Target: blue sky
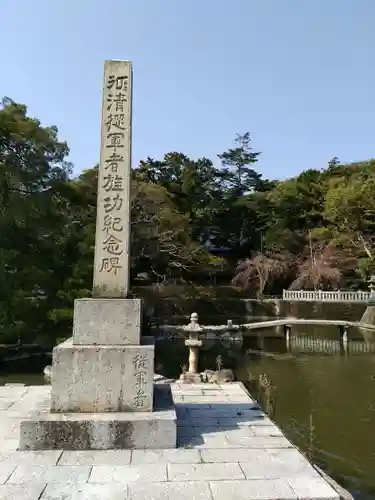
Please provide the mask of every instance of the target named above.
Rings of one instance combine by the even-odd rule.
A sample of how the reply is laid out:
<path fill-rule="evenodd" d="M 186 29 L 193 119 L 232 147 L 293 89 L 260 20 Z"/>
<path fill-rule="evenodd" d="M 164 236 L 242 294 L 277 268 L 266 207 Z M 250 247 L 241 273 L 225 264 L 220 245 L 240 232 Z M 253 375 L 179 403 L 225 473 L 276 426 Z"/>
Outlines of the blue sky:
<path fill-rule="evenodd" d="M 262 152 L 257 168 L 268 178 L 286 178 L 308 168 L 322 168 L 336 154 L 344 163 L 375 157 L 374 127 L 375 107 L 375 0 L 367 0 L 110 0 L 0 0 L 0 44 L 2 51 L 0 70 L 0 96 L 7 96 L 27 105 L 30 114 L 37 117 L 46 125 L 57 125 L 61 139 L 67 140 L 71 150 L 70 158 L 77 173 L 97 162 L 99 157 L 101 90 L 104 59 L 129 59 L 134 63 L 133 165 L 146 156 L 160 158 L 168 151 L 180 151 L 192 157 L 207 156 L 215 160 L 215 156 L 230 147 L 236 133 L 250 131 L 254 149 Z"/>

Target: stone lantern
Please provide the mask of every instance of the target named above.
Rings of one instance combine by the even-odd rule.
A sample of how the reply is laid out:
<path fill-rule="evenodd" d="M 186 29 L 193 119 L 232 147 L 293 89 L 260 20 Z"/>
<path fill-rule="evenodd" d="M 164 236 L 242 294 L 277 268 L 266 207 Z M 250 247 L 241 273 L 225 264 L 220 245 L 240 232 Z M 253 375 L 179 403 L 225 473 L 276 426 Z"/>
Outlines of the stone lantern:
<path fill-rule="evenodd" d="M 202 345 L 202 341 L 199 339 L 199 335 L 203 332 L 203 328 L 199 324 L 198 320 L 199 320 L 197 313 L 192 313 L 190 319 L 190 323 L 184 328 L 184 332 L 188 333 L 189 337 L 185 340 L 185 344 L 189 349 L 189 367 L 187 372 L 181 374 L 180 379 L 181 380 L 186 383 L 201 383 L 201 378 L 200 374 L 198 371 L 198 366 L 199 350 Z"/>

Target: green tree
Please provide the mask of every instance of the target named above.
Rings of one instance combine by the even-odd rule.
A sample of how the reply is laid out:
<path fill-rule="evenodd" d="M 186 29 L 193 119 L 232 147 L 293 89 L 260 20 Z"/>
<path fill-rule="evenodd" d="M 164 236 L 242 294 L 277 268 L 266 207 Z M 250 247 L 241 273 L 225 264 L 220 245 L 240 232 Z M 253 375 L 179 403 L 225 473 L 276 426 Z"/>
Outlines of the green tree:
<path fill-rule="evenodd" d="M 320 172 L 316 170 L 308 170 L 293 179 L 278 183 L 276 187 L 269 193 L 269 199 L 274 207 L 273 214 L 275 223 L 280 227 L 305 234 L 310 230 L 316 227 L 320 227 L 324 225 L 324 220 L 322 212 L 325 197 L 326 187 L 322 180 L 322 176 Z"/>
<path fill-rule="evenodd" d="M 261 234 L 264 229 L 264 206 L 267 206 L 267 201 L 262 192 L 271 187 L 262 179 L 262 175 L 251 167 L 258 162 L 259 152 L 254 152 L 251 145 L 251 138 L 249 132 L 236 135 L 234 147 L 218 155 L 221 161 L 223 174 L 222 183 L 221 208 L 218 215 L 219 223 L 216 230 L 216 243 L 223 246 L 224 242 L 231 247 L 231 257 L 234 261 L 247 257 L 259 244 Z"/>
<path fill-rule="evenodd" d="M 331 174 L 335 172 L 341 167 L 340 163 L 339 158 L 335 156 L 328 162 L 328 172 Z"/>
<path fill-rule="evenodd" d="M 233 196 L 241 196 L 249 192 L 256 190 L 261 190 L 263 183 L 261 174 L 260 174 L 250 167 L 250 165 L 257 163 L 260 153 L 252 151 L 250 133 L 246 131 L 245 135 L 237 134 L 235 140 L 235 147 L 218 155 L 222 163 L 226 176 L 225 180 L 227 188 Z"/>
<path fill-rule="evenodd" d="M 348 178 L 344 177 L 334 184 L 327 194 L 324 207 L 324 215 L 336 231 L 338 239 L 355 249 L 358 259 L 358 272 L 362 279 L 365 279 L 375 272 L 375 202 L 374 198 L 375 180 L 375 176 L 371 169 L 364 172 L 356 173 Z"/>
<path fill-rule="evenodd" d="M 188 215 L 182 214 L 174 203 L 173 198 L 164 187 L 150 183 L 135 181 L 133 185 L 132 214 L 132 233 L 133 237 L 132 252 L 132 264 L 135 276 L 141 272 L 151 272 L 156 280 L 166 282 L 177 279 L 188 280 L 191 274 L 198 271 L 204 272 L 219 265 L 220 261 L 210 254 L 200 245 L 192 239 Z"/>
<path fill-rule="evenodd" d="M 197 240 L 204 239 L 210 227 L 216 224 L 219 216 L 222 202 L 222 190 L 221 185 L 224 174 L 212 164 L 210 160 L 203 158 L 194 161 L 180 153 L 173 152 L 165 155 L 163 161 L 156 161 L 149 158 L 145 161 L 141 161 L 140 166 L 135 171 L 135 178 L 140 181 L 155 184 L 164 188 L 169 194 L 171 199 L 179 211 L 188 217 L 192 236 Z"/>
<path fill-rule="evenodd" d="M 67 223 L 69 210 L 61 193 L 70 173 L 70 166 L 65 159 L 69 152 L 67 144 L 58 140 L 56 127 L 42 127 L 38 120 L 28 117 L 26 108 L 5 97 L 0 110 L 0 336 L 4 341 L 33 338 L 48 328 L 47 312 L 56 300 L 56 292 L 66 270 L 66 254 L 64 250 L 64 233 Z"/>

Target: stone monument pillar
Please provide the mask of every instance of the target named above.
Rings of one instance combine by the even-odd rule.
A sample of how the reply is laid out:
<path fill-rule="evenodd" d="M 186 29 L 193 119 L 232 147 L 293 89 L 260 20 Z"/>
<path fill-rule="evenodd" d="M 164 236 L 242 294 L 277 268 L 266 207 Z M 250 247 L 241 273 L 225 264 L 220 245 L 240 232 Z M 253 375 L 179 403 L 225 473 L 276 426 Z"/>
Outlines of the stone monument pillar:
<path fill-rule="evenodd" d="M 142 300 L 129 297 L 130 252 L 131 242 L 130 222 L 132 83 L 132 67 L 129 61 L 105 61 L 101 133 L 101 150 L 98 183 L 97 214 L 93 290 L 92 298 L 74 300 L 73 337 L 54 348 L 51 379 L 51 411 L 41 412 L 33 417 L 20 423 L 20 449 L 79 449 L 172 448 L 176 446 L 176 417 L 169 385 L 154 386 L 154 338 L 141 337 Z"/>
<path fill-rule="evenodd" d="M 130 210 L 131 164 L 132 94 L 132 70 L 131 63 L 127 61 L 105 61 L 101 132 L 101 141 L 100 164 L 98 178 L 97 211 L 94 271 L 93 296 L 99 298 L 127 298 L 129 291 L 130 248 Z"/>

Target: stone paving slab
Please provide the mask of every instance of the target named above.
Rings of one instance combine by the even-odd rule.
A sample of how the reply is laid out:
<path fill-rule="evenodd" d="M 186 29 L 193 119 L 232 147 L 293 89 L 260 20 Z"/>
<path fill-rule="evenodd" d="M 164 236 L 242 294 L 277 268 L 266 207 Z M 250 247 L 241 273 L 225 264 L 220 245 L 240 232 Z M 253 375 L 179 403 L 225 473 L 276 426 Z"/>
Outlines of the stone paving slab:
<path fill-rule="evenodd" d="M 155 464 L 151 467 L 148 465 L 120 466 L 115 465 L 101 466 L 93 466 L 89 480 L 90 483 L 118 482 L 125 483 L 129 483 L 137 481 L 146 482 L 162 482 L 167 481 L 167 468 L 166 464 Z"/>
<path fill-rule="evenodd" d="M 189 464 L 168 464 L 168 479 L 171 481 L 193 481 L 202 480 L 206 481 L 215 480 L 238 479 L 246 479 L 240 465 L 236 462 L 230 463 L 211 463 Z"/>
<path fill-rule="evenodd" d="M 176 448 L 178 449 L 162 450 L 133 450 L 132 452 L 131 465 L 148 464 L 161 464 L 159 463 L 168 464 L 179 464 L 177 463 L 190 464 L 201 463 L 202 459 L 198 450 L 194 449 L 186 449 Z"/>
<path fill-rule="evenodd" d="M 282 448 L 289 448 L 294 447 L 287 438 L 283 437 L 268 437 L 246 436 L 232 436 L 228 434 L 226 438 L 230 446 L 234 447 L 257 448 L 265 449 Z"/>
<path fill-rule="evenodd" d="M 45 484 L 37 484 L 29 485 L 31 484 L 13 485 L 8 484 L 4 485 L 0 485 L 0 500 L 39 500 L 46 486 Z"/>
<path fill-rule="evenodd" d="M 283 435 L 282 431 L 275 426 L 269 426 L 267 425 L 263 426 L 258 425 L 256 426 L 251 426 L 251 429 L 254 434 L 254 436 L 261 437 L 278 437 L 283 436 Z"/>
<path fill-rule="evenodd" d="M 253 418 L 264 418 L 265 414 L 254 405 L 254 410 L 245 409 L 247 410 L 239 410 L 231 408 L 221 409 L 218 404 L 218 408 L 200 409 L 193 409 L 189 411 L 189 416 L 192 418 L 202 417 L 207 418 L 235 418 L 239 417 L 244 418 L 248 417 Z"/>
<path fill-rule="evenodd" d="M 9 464 L 0 464 L 0 484 L 4 484 L 9 478 L 14 471 L 16 467 L 15 465 Z"/>
<path fill-rule="evenodd" d="M 279 479 L 273 480 L 261 480 L 251 481 L 247 480 L 243 481 L 214 481 L 210 483 L 212 494 L 214 500 L 288 500 L 297 500 L 298 496 L 288 483 L 287 481 Z M 307 497 L 306 500 L 315 499 L 313 495 L 312 497 Z"/>
<path fill-rule="evenodd" d="M 117 483 L 109 484 L 111 483 L 95 484 L 83 483 L 75 486 L 64 484 L 50 484 L 46 487 L 40 500 L 125 500 L 128 498 L 127 493 L 129 487 L 125 484 Z"/>
<path fill-rule="evenodd" d="M 6 398 L 0 398 L 0 410 L 6 410 L 10 408 L 14 402 L 12 399 Z"/>
<path fill-rule="evenodd" d="M 64 451 L 61 456 L 58 462 L 58 466 L 73 465 L 89 465 L 93 466 L 100 465 L 129 465 L 131 457 L 131 450 L 107 450 L 99 451 L 85 450 L 83 451 Z"/>
<path fill-rule="evenodd" d="M 296 493 L 299 499 L 309 499 L 309 498 L 329 500 L 339 500 L 339 495 L 327 484 L 329 483 L 321 481 L 321 476 L 312 479 L 312 478 L 304 476 L 297 477 L 293 477 L 288 479 L 288 483 Z"/>
<path fill-rule="evenodd" d="M 17 397 L 21 398 L 23 396 L 29 391 L 29 387 L 21 386 L 0 386 L 0 398 L 13 398 Z"/>
<path fill-rule="evenodd" d="M 268 456 L 263 460 L 259 459 L 255 461 L 239 461 L 240 466 L 244 473 L 247 479 L 279 479 L 303 476 L 307 478 L 319 479 L 319 475 L 309 462 L 295 449 L 291 449 L 286 459 L 280 458 L 276 455 L 273 457 Z"/>
<path fill-rule="evenodd" d="M 19 441 L 19 439 L 15 438 L 11 439 L 9 438 L 5 438 L 1 440 L 1 448 L 0 448 L 2 452 L 11 451 L 16 451 L 18 447 Z M 0 424 L 1 426 L 1 422 Z"/>
<path fill-rule="evenodd" d="M 10 476 L 6 484 L 39 483 L 80 483 L 88 481 L 92 467 L 90 466 L 62 466 L 36 465 L 29 464 L 25 465 L 19 465 Z"/>
<path fill-rule="evenodd" d="M 19 421 L 31 413 L 48 407 L 51 387 L 0 387 L 0 500 L 221 500 L 295 500 L 300 499 L 323 500 L 339 500 L 339 496 L 265 414 L 248 394 L 240 383 L 183 385 L 175 383 L 172 387 L 178 420 L 178 436 L 179 448 L 166 450 L 48 451 L 16 451 L 18 444 Z"/>
<path fill-rule="evenodd" d="M 218 463 L 222 462 L 226 463 L 239 462 L 245 462 L 250 464 L 263 463 L 269 459 L 268 453 L 264 450 L 238 449 L 206 449 L 199 451 L 202 458 L 202 462 L 207 463 Z"/>
<path fill-rule="evenodd" d="M 15 466 L 31 464 L 36 465 L 56 465 L 59 459 L 62 454 L 62 452 L 58 450 L 49 450 L 45 451 L 16 451 L 0 452 L 0 465 L 5 464 L 10 464 Z"/>
<path fill-rule="evenodd" d="M 169 482 L 162 484 L 152 484 L 152 483 L 143 485 L 138 483 L 129 486 L 128 495 L 128 500 L 167 500 L 171 499 L 186 500 L 212 500 L 212 496 L 210 490 L 209 483 L 197 481 L 186 481 L 182 482 Z"/>

